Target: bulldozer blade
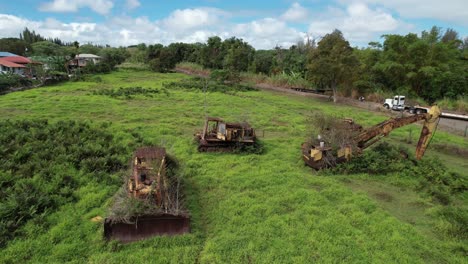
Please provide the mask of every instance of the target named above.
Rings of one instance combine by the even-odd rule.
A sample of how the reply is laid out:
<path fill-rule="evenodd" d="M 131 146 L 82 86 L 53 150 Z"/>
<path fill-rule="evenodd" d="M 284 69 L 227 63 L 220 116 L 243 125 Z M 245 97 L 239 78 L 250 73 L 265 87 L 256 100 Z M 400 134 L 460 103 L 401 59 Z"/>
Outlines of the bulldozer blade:
<path fill-rule="evenodd" d="M 190 232 L 190 216 L 179 215 L 163 214 L 161 215 L 147 215 L 141 216 L 131 219 L 130 223 L 116 221 L 109 218 L 106 218 L 104 222 L 104 237 L 108 240 L 114 239 L 124 243 L 128 243 L 141 240 L 155 236 L 159 236 L 166 235 L 170 236 L 174 235 L 178 235 Z"/>

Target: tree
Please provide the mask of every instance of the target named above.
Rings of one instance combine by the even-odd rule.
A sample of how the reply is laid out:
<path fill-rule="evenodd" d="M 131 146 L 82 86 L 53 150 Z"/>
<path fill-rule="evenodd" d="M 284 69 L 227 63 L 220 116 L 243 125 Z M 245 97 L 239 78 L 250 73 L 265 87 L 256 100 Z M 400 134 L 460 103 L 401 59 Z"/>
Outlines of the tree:
<path fill-rule="evenodd" d="M 164 46 L 158 44 L 158 46 L 156 46 L 150 45 L 149 49 L 154 51 L 149 55 L 149 65 L 151 69 L 152 70 L 158 72 L 167 72 L 175 67 L 175 66 L 177 62 L 174 53 L 174 49 L 167 47 L 162 47 Z"/>
<path fill-rule="evenodd" d="M 212 37 L 208 38 L 207 45 L 204 46 L 201 51 L 201 62 L 203 66 L 207 68 L 218 69 L 222 69 L 223 65 L 223 61 L 226 54 L 226 50 L 223 47 L 221 38 L 217 36 Z"/>
<path fill-rule="evenodd" d="M 309 53 L 307 69 L 307 77 L 311 80 L 317 83 L 324 83 L 333 90 L 334 103 L 337 101 L 337 95 L 338 87 L 351 82 L 354 67 L 358 66 L 358 62 L 348 41 L 345 40 L 342 33 L 338 30 L 334 30 L 333 32 L 328 34 L 318 43 L 318 47 Z"/>
<path fill-rule="evenodd" d="M 31 45 L 32 49 L 34 55 L 40 55 L 47 56 L 60 55 L 61 51 L 61 47 L 57 44 L 53 43 L 49 41 L 39 41 L 41 42 L 36 42 Z"/>
<path fill-rule="evenodd" d="M 252 63 L 252 71 L 255 73 L 262 73 L 268 75 L 270 74 L 272 69 L 274 56 L 274 52 L 270 50 L 259 50 L 255 52 L 254 59 Z"/>
<path fill-rule="evenodd" d="M 79 47 L 79 53 L 82 54 L 98 54 L 102 48 L 98 46 L 91 44 L 84 44 Z"/>
<path fill-rule="evenodd" d="M 447 28 L 443 36 L 442 37 L 441 41 L 445 43 L 452 42 L 450 41 L 455 41 L 459 40 L 458 33 L 458 32 L 453 29 L 449 28 Z"/>
<path fill-rule="evenodd" d="M 238 73 L 243 71 L 247 71 L 250 63 L 253 59 L 254 50 L 252 46 L 240 39 L 234 37 L 227 39 L 223 43 L 223 48 L 226 52 L 226 56 L 224 58 L 223 64 L 223 68 L 228 70 L 232 72 L 236 72 Z"/>
<path fill-rule="evenodd" d="M 0 51 L 4 51 L 13 53 L 17 55 L 21 55 L 24 56 L 27 50 L 31 50 L 31 46 L 23 40 L 16 38 L 3 38 L 1 39 L 0 40 Z"/>

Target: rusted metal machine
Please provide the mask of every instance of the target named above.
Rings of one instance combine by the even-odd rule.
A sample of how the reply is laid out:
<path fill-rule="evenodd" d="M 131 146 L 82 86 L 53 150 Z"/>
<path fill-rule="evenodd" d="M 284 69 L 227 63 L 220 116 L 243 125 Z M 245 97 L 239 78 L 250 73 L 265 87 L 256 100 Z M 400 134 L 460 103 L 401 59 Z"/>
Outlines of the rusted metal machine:
<path fill-rule="evenodd" d="M 111 216 L 105 219 L 104 224 L 104 235 L 106 239 L 114 239 L 124 242 L 130 242 L 140 240 L 157 235 L 175 235 L 190 232 L 190 217 L 181 207 L 180 199 L 181 195 L 179 188 L 181 184 L 167 175 L 167 158 L 165 149 L 157 147 L 144 147 L 135 150 L 132 160 L 132 172 L 127 181 L 126 186 L 126 197 L 120 198 L 126 201 L 141 202 L 140 206 L 147 208 L 146 211 L 138 212 L 134 214 L 129 214 L 125 213 L 125 217 Z M 117 208 L 121 211 L 131 211 L 136 210 L 133 208 Z M 131 203 L 121 202 L 118 206 Z"/>
<path fill-rule="evenodd" d="M 438 106 L 434 105 L 428 113 L 412 115 L 408 117 L 394 118 L 388 120 L 364 130 L 358 126 L 351 123 L 353 121 L 347 121 L 349 133 L 354 135 L 351 142 L 347 144 L 342 144 L 338 149 L 334 149 L 318 139 L 313 142 L 307 142 L 302 144 L 302 149 L 303 159 L 308 166 L 318 170 L 323 168 L 332 167 L 339 163 L 345 162 L 351 159 L 353 152 L 359 155 L 362 151 L 386 136 L 392 131 L 397 128 L 411 124 L 421 120 L 425 120 L 417 146 L 416 151 L 416 159 L 419 160 L 422 158 L 429 143 L 431 136 L 436 129 L 441 112 Z"/>
<path fill-rule="evenodd" d="M 197 150 L 201 152 L 216 151 L 230 151 L 245 146 L 252 146 L 255 144 L 256 140 L 255 130 L 247 123 L 228 123 L 219 118 L 208 117 L 205 122 L 205 124 L 202 132 L 195 134 L 195 138 L 199 145 Z"/>

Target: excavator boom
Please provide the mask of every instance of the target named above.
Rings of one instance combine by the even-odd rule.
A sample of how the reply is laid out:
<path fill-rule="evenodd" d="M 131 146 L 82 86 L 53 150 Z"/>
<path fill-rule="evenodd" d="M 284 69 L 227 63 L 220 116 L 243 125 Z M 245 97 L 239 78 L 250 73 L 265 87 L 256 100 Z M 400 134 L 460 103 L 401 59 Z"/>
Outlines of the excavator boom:
<path fill-rule="evenodd" d="M 426 115 L 426 120 L 423 126 L 416 150 L 416 159 L 419 160 L 422 158 L 429 143 L 432 135 L 435 131 L 437 127 L 441 113 L 441 109 L 436 105 L 432 107 Z"/>

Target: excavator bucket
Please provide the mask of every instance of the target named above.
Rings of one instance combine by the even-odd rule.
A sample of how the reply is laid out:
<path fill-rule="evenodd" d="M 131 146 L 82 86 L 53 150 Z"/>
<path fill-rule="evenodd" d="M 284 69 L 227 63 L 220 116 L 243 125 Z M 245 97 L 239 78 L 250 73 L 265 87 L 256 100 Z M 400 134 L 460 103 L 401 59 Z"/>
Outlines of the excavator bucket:
<path fill-rule="evenodd" d="M 125 191 L 116 196 L 112 210 L 111 216 L 107 217 L 104 222 L 104 236 L 107 240 L 114 239 L 126 243 L 140 240 L 154 236 L 163 235 L 176 235 L 190 232 L 190 215 L 180 208 L 181 204 L 180 199 L 181 195 L 180 188 L 180 183 L 174 175 L 174 165 L 171 165 L 171 169 L 167 171 L 168 163 L 168 159 L 164 148 L 154 147 L 143 147 L 135 150 L 132 160 L 132 172 L 124 186 Z M 143 205 L 146 209 L 135 212 L 135 208 L 139 208 L 138 204 Z"/>
<path fill-rule="evenodd" d="M 427 114 L 426 113 L 427 117 L 424 123 L 419 140 L 417 145 L 416 152 L 416 159 L 419 160 L 422 158 L 428 145 L 429 145 L 431 138 L 437 127 L 441 112 L 440 108 L 436 105 L 435 105 L 433 106 L 432 106 Z"/>
<path fill-rule="evenodd" d="M 166 235 L 170 236 L 174 235 L 178 235 L 190 232 L 190 217 L 186 215 L 180 215 L 163 214 L 159 215 L 146 215 L 137 217 L 128 222 L 114 222 L 111 218 L 106 218 L 104 222 L 104 235 L 107 240 L 113 239 L 125 243 L 133 242 L 156 236 Z"/>

